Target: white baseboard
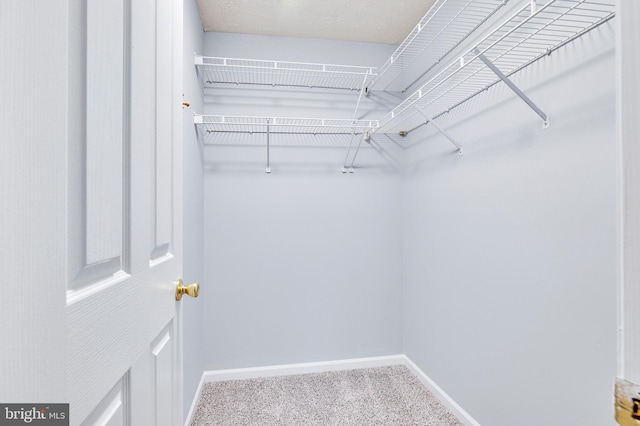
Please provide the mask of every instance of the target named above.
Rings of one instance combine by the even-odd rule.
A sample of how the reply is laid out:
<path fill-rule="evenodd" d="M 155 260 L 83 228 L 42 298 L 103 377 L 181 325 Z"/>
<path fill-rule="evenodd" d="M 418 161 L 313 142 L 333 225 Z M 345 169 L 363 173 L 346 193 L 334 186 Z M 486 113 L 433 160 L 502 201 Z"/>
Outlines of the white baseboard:
<path fill-rule="evenodd" d="M 411 371 L 413 375 L 417 377 L 419 381 L 437 397 L 443 405 L 444 405 L 462 422 L 467 426 L 481 426 L 478 422 L 471 417 L 468 413 L 447 394 L 423 371 L 405 355 L 400 355 L 404 360 L 403 364 Z"/>
<path fill-rule="evenodd" d="M 402 355 L 388 356 L 329 361 L 259 367 L 209 371 L 205 371 L 203 375 L 205 382 L 212 382 L 267 377 L 327 372 L 364 368 L 371 368 L 403 364 L 404 363 Z"/>
<path fill-rule="evenodd" d="M 205 371 L 202 377 L 184 426 L 190 425 L 200 396 L 203 384 L 211 382 L 291 375 L 315 373 L 365 368 L 371 368 L 398 365 L 405 365 L 415 377 L 428 389 L 455 415 L 467 426 L 481 426 L 477 422 L 405 355 L 398 355 L 318 362 L 270 366 L 262 367 Z"/>
<path fill-rule="evenodd" d="M 189 426 L 191 425 L 196 408 L 199 402 L 202 391 L 203 386 L 205 382 L 205 375 L 203 374 L 200 381 L 195 394 L 185 422 L 185 426 Z"/>

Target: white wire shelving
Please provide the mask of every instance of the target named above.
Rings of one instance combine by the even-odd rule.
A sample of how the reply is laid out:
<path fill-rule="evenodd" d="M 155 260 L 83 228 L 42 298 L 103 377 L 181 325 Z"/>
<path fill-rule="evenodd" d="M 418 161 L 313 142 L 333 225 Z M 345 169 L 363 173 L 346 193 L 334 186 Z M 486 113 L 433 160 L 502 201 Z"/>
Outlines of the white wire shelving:
<path fill-rule="evenodd" d="M 496 13 L 510 0 L 437 0 L 435 4 L 378 72 L 377 68 L 322 64 L 195 56 L 195 64 L 203 87 L 280 87 L 308 89 L 335 89 L 358 92 L 353 119 L 343 119 L 213 115 L 195 115 L 194 123 L 205 144 L 216 134 L 265 134 L 268 174 L 270 136 L 278 134 L 299 135 L 351 135 L 342 172 L 352 171 L 360 146 L 374 134 L 403 135 L 429 123 L 462 152 L 462 146 L 438 124 L 436 119 L 461 105 L 498 83 L 503 82 L 510 88 L 543 120 L 543 127 L 549 126 L 549 116 L 510 80 L 510 76 L 615 16 L 615 0 L 523 0 L 500 16 Z M 403 91 L 420 81 L 421 86 L 378 121 L 357 119 L 361 98 L 373 90 Z M 442 67 L 444 59 L 451 62 Z M 465 46 L 473 46 L 461 53 Z"/>
<path fill-rule="evenodd" d="M 385 63 L 368 86 L 368 90 L 383 90 L 399 92 L 405 92 L 421 78 L 435 67 L 479 28 L 507 4 L 509 0 L 437 0 Z"/>
<path fill-rule="evenodd" d="M 374 120 L 358 120 L 336 119 L 308 118 L 274 117 L 239 116 L 211 115 L 203 115 L 195 114 L 194 123 L 204 137 L 204 142 L 207 143 L 207 136 L 218 134 L 256 134 L 264 136 L 266 148 L 266 173 L 271 173 L 270 160 L 270 137 L 274 135 L 341 135 L 350 136 L 349 148 L 342 170 L 344 174 L 348 170 L 353 174 L 353 163 L 356 159 L 354 154 L 352 164 L 347 170 L 347 165 L 354 138 L 361 140 L 368 138 L 369 129 L 378 127 L 378 122 Z M 360 142 L 356 151 L 360 149 Z"/>
<path fill-rule="evenodd" d="M 213 57 L 195 55 L 195 62 L 196 68 L 203 88 L 228 87 L 292 88 L 309 89 L 332 89 L 356 91 L 362 91 L 376 74 L 378 69 L 372 67 L 368 67 L 326 64 L 249 59 Z"/>
<path fill-rule="evenodd" d="M 360 120 L 338 119 L 312 118 L 272 117 L 242 116 L 214 115 L 202 115 L 196 114 L 193 121 L 203 134 L 228 133 L 239 133 L 256 134 L 260 133 L 281 134 L 331 135 L 360 135 L 378 126 L 378 120 Z"/>
<path fill-rule="evenodd" d="M 434 119 L 467 101 L 502 80 L 528 103 L 548 126 L 548 117 L 508 80 L 509 76 L 548 54 L 611 18 L 615 15 L 615 0 L 549 0 L 540 5 L 533 0 L 525 3 L 495 29 L 430 79 L 380 120 L 378 128 L 372 128 L 370 133 L 404 133 Z"/>

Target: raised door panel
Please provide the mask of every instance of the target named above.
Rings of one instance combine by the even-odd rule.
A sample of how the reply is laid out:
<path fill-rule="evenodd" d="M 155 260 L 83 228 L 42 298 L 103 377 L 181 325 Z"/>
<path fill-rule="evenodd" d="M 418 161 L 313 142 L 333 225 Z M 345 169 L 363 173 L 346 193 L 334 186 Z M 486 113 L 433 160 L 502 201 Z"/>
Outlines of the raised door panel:
<path fill-rule="evenodd" d="M 123 243 L 124 199 L 124 154 L 127 150 L 128 138 L 128 130 L 125 125 L 126 97 L 125 77 L 128 73 L 125 39 L 128 34 L 125 10 L 129 7 L 121 0 L 105 1 L 91 0 L 86 2 L 86 37 L 87 41 L 86 58 L 86 174 L 86 263 L 90 265 L 121 256 Z"/>
<path fill-rule="evenodd" d="M 75 83 L 70 88 L 70 110 L 74 119 L 70 123 L 69 182 L 69 265 L 68 298 L 72 300 L 87 292 L 96 291 L 103 286 L 126 276 L 128 268 L 128 231 L 129 227 L 128 200 L 130 177 L 127 168 L 129 153 L 128 107 L 129 95 L 128 85 L 129 65 L 127 50 L 129 39 L 129 3 L 125 0 L 106 2 L 91 0 L 84 2 L 75 2 L 71 15 L 79 20 L 80 24 L 72 30 L 79 36 L 73 39 L 70 54 L 72 61 L 71 77 Z"/>
<path fill-rule="evenodd" d="M 174 406 L 173 402 L 176 376 L 174 370 L 175 364 L 176 348 L 174 334 L 174 322 L 172 321 L 160 334 L 153 343 L 151 349 L 153 368 L 153 378 L 155 393 L 155 404 L 156 425 L 164 425 L 171 426 L 174 418 Z"/>
<path fill-rule="evenodd" d="M 172 226 L 173 218 L 171 185 L 173 172 L 171 150 L 173 135 L 173 122 L 174 106 L 172 100 L 172 86 L 165 83 L 171 79 L 174 67 L 171 32 L 165 30 L 172 27 L 171 3 L 166 1 L 156 3 L 156 34 L 155 59 L 156 65 L 155 108 L 155 127 L 156 133 L 154 154 L 154 175 L 155 193 L 153 215 L 152 219 L 154 240 L 151 252 L 151 264 L 153 265 L 170 253 L 172 238 Z"/>
<path fill-rule="evenodd" d="M 176 362 L 177 352 L 175 320 L 171 320 L 145 349 L 138 359 L 134 362 L 131 371 L 131 424 L 158 425 L 173 425 L 179 414 L 174 403 L 176 385 L 178 378 L 176 368 Z"/>
<path fill-rule="evenodd" d="M 118 382 L 98 404 L 94 410 L 82 424 L 84 426 L 120 426 L 131 425 L 129 414 L 129 379 L 127 374 L 118 381 Z"/>

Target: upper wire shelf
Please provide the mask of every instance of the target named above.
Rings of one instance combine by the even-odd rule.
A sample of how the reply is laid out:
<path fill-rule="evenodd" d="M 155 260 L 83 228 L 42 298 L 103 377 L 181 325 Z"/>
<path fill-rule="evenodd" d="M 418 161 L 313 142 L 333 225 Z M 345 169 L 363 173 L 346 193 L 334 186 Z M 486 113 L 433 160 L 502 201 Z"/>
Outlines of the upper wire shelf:
<path fill-rule="evenodd" d="M 195 114 L 194 123 L 203 134 L 224 133 L 244 133 L 253 134 L 257 133 L 286 134 L 329 135 L 358 135 L 378 126 L 378 120 L 360 120 L 338 119 L 276 117 L 237 116 L 217 115 L 203 115 Z"/>
<path fill-rule="evenodd" d="M 505 5 L 510 0 L 438 0 L 434 4 L 380 69 L 377 75 L 368 86 L 369 91 L 375 89 L 404 92 L 435 67 L 450 53 L 462 43 L 483 24 Z"/>
<path fill-rule="evenodd" d="M 236 87 L 240 86 L 253 87 L 269 87 L 313 89 L 335 89 L 361 91 L 371 80 L 376 74 L 378 68 L 370 67 L 294 62 L 214 57 L 195 55 L 195 63 L 199 77 L 204 87 Z"/>
<path fill-rule="evenodd" d="M 507 76 L 512 74 L 615 16 L 615 0 L 550 0 L 541 5 L 536 5 L 535 1 L 527 2 L 504 22 L 465 53 L 433 77 L 379 121 L 379 128 L 373 128 L 370 132 L 394 133 L 410 130 L 424 123 L 426 116 L 435 118 L 447 112 L 475 96 L 500 81 L 494 72 L 480 59 L 483 55 Z"/>

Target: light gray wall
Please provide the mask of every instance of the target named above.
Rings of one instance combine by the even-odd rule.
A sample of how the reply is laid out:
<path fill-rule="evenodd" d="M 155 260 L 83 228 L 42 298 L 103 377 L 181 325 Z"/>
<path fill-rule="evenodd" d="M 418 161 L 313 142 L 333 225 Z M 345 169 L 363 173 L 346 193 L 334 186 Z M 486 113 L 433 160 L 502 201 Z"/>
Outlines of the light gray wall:
<path fill-rule="evenodd" d="M 203 231 L 204 221 L 203 214 L 203 166 L 202 149 L 196 135 L 193 124 L 193 111 L 202 111 L 203 105 L 201 92 L 193 64 L 194 52 L 202 52 L 203 33 L 195 0 L 185 0 L 183 17 L 184 21 L 184 100 L 190 102 L 191 106 L 183 110 L 184 130 L 183 142 L 184 146 L 184 167 L 183 194 L 184 198 L 183 259 L 183 278 L 186 283 L 200 282 L 202 295 L 208 292 L 207 283 L 204 279 L 203 252 L 204 248 Z M 186 297 L 180 305 L 182 311 L 183 337 L 183 413 L 185 420 L 193 400 L 203 372 L 205 355 L 203 339 L 204 313 L 204 297 L 194 299 Z"/>
<path fill-rule="evenodd" d="M 514 79 L 551 116 L 551 128 L 542 131 L 540 119 L 501 84 L 439 120 L 465 147 L 465 156 L 458 156 L 447 141 L 426 127 L 399 141 L 408 173 L 401 183 L 393 168 L 370 148 L 362 150 L 355 175 L 338 174 L 348 139 L 272 136 L 272 175 L 265 175 L 264 135 L 222 136 L 205 146 L 205 279 L 210 290 L 205 294 L 205 369 L 217 369 L 405 353 L 475 418 L 484 425 L 612 425 L 611 390 L 615 369 L 615 98 L 612 24 L 607 24 L 516 75 Z M 207 33 L 204 42 L 206 55 L 378 65 L 388 57 L 394 47 L 241 35 Z M 208 92 L 205 113 L 314 117 L 349 117 L 353 106 L 349 95 L 306 94 L 294 92 L 222 91 Z M 379 118 L 397 99 L 374 94 L 362 104 L 368 118 Z M 397 157 L 398 148 L 377 137 L 382 147 Z"/>
<path fill-rule="evenodd" d="M 425 127 L 409 136 L 413 147 L 406 150 L 407 161 L 415 167 L 403 186 L 404 352 L 482 425 L 499 426 L 613 425 L 612 388 L 616 362 L 616 284 L 615 91 L 613 23 L 609 22 L 514 76 L 514 80 L 551 116 L 551 128 L 542 131 L 541 120 L 503 85 L 495 87 L 439 121 L 464 145 L 465 154 L 459 157 L 444 138 Z"/>
<path fill-rule="evenodd" d="M 229 33 L 207 32 L 204 35 L 204 54 L 210 56 L 219 56 L 235 58 L 245 58 L 271 60 L 319 63 L 360 66 L 381 66 L 391 55 L 396 49 L 396 45 L 391 45 L 305 38 L 284 37 Z"/>
<path fill-rule="evenodd" d="M 343 174 L 339 171 L 346 153 L 349 137 L 273 136 L 271 158 L 272 174 L 265 174 L 265 135 L 242 135 L 236 137 L 224 136 L 211 139 L 205 149 L 205 279 L 207 283 L 205 325 L 206 369 L 260 366 L 395 354 L 401 352 L 401 251 L 400 230 L 401 178 L 371 147 L 361 150 L 356 174 Z M 381 65 L 394 47 L 314 40 L 207 33 L 205 37 L 205 54 L 210 55 L 364 65 Z M 268 91 L 250 90 L 227 92 L 219 90 L 206 98 L 205 112 L 250 115 L 351 118 L 358 94 L 307 94 L 294 91 Z M 365 100 L 372 106 L 376 100 Z"/>

